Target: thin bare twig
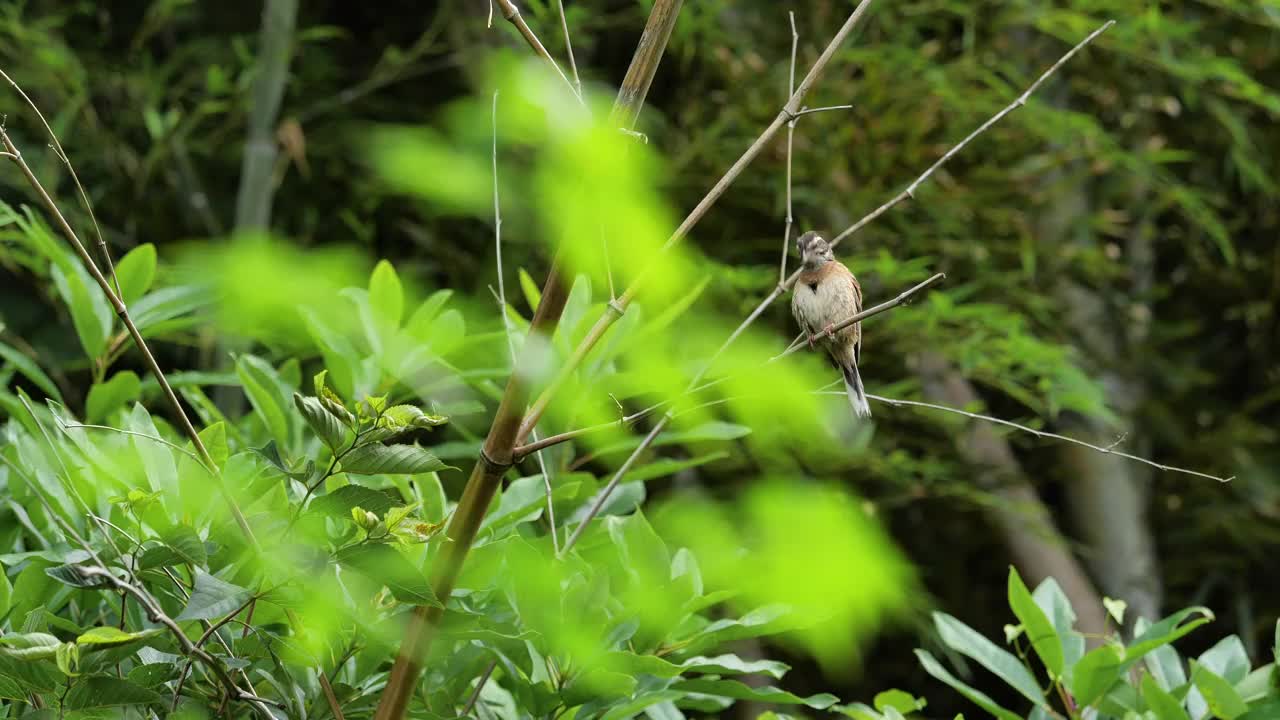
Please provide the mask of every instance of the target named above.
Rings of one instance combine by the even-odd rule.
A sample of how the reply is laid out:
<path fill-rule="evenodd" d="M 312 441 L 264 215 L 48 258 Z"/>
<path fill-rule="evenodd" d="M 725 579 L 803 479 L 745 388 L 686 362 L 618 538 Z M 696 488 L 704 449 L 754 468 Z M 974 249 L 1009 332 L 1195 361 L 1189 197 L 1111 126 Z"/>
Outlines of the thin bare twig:
<path fill-rule="evenodd" d="M 480 677 L 474 691 L 470 696 L 461 713 L 461 717 L 468 717 L 474 708 L 475 708 L 484 687 L 488 681 L 497 665 L 497 661 L 493 660 L 487 667 Z"/>
<path fill-rule="evenodd" d="M 92 204 L 69 158 L 56 135 L 36 104 L 14 80 L 0 69 L 0 74 L 19 94 L 36 115 L 50 138 L 54 150 L 60 160 L 66 167 L 77 189 L 77 193 L 83 206 L 88 213 L 93 226 L 99 250 L 108 269 L 108 273 L 114 284 L 116 291 L 120 295 L 120 288 L 113 261 L 95 215 Z M 18 160 L 18 156 L 15 152 L 3 154 L 14 160 Z"/>
<path fill-rule="evenodd" d="M 236 500 L 222 479 L 217 464 L 212 458 L 160 366 L 130 315 L 123 301 L 99 268 L 52 198 L 32 170 L 3 127 L 0 127 L 0 141 L 13 157 L 12 161 L 18 166 L 84 265 L 106 296 L 113 309 L 121 320 L 141 353 L 146 364 L 158 383 L 183 430 L 191 440 L 203 463 L 212 473 L 234 519 L 251 546 L 258 552 L 260 547 Z"/>
<path fill-rule="evenodd" d="M 939 168 L 962 150 L 975 138 L 983 133 L 1017 108 L 1024 106 L 1031 95 L 1053 74 L 1082 49 L 1115 24 L 1115 20 L 1109 20 L 1087 36 L 1061 57 L 1032 83 L 1020 96 L 973 131 L 961 141 L 949 150 L 899 194 L 843 231 L 831 242 L 834 246 L 902 201 L 914 197 L 915 190 Z"/>
<path fill-rule="evenodd" d="M 564 0 L 557 0 L 557 4 L 567 53 L 569 60 L 574 84 L 580 97 L 581 95 L 581 82 L 578 71 L 572 45 L 571 35 L 568 25 L 564 5 Z"/>
<path fill-rule="evenodd" d="M 942 405 L 919 401 L 896 399 L 868 394 L 868 398 L 893 406 L 909 406 L 941 411 L 961 415 L 969 418 L 1006 426 L 1042 438 L 1046 438 L 1081 446 L 1099 453 L 1114 455 L 1147 465 L 1163 471 L 1185 474 L 1225 483 L 1234 480 L 1236 476 L 1222 477 L 1184 468 L 1162 464 L 1142 457 L 1115 450 L 1114 446 L 1104 447 L 1052 432 L 1040 430 L 1004 419 Z M 841 394 L 826 392 L 822 394 Z"/>
<path fill-rule="evenodd" d="M 109 431 L 124 435 L 139 437 L 164 445 L 189 457 L 208 472 L 210 472 L 208 468 L 204 466 L 196 454 L 172 442 L 160 437 L 139 432 L 126 430 L 109 426 L 92 424 L 66 423 L 59 419 L 58 424 L 63 429 L 92 429 Z"/>
<path fill-rule="evenodd" d="M 519 9 L 512 0 L 496 0 L 505 19 L 517 29 L 530 47 L 549 64 L 581 102 L 582 99 L 577 87 L 570 81 L 554 58 L 545 47 L 524 19 Z"/>
<path fill-rule="evenodd" d="M 806 115 L 838 110 L 847 110 L 855 107 L 851 104 L 843 104 L 841 105 L 826 106 L 815 108 L 802 108 L 793 115 L 797 119 Z"/>
<path fill-rule="evenodd" d="M 623 464 L 615 473 L 609 482 L 597 495 L 586 515 L 576 528 L 564 545 L 563 553 L 567 553 L 576 543 L 592 520 L 600 511 L 622 479 L 638 459 L 641 453 L 650 446 L 674 415 L 667 413 L 650 431 L 642 441 L 639 447 L 625 460 Z"/>
<path fill-rule="evenodd" d="M 794 131 L 796 121 L 793 117 L 787 122 L 786 170 L 785 179 L 785 208 L 784 231 L 780 262 L 779 277 L 779 283 L 785 282 L 786 277 L 787 261 L 789 256 L 790 240 L 793 224 L 792 180 Z M 795 23 L 795 15 L 793 11 L 788 12 L 792 36 L 789 74 L 788 97 L 794 94 L 796 61 L 799 37 Z"/>

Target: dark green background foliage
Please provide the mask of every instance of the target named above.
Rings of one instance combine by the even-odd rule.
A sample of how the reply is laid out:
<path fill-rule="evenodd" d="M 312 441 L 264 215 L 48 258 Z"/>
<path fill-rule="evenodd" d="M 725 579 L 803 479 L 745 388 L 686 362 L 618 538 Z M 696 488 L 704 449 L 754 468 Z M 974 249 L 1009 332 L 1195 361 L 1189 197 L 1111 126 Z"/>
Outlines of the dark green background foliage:
<path fill-rule="evenodd" d="M 840 399 L 808 394 L 833 377 L 812 356 L 757 367 L 796 333 L 783 297 L 722 361 L 740 375 L 676 421 L 568 563 L 550 563 L 538 465 L 518 465 L 477 548 L 449 640 L 435 646 L 424 707 L 447 718 L 489 662 L 521 713 L 627 711 L 627 696 L 714 714 L 732 697 L 745 718 L 779 701 L 814 710 L 894 686 L 930 699 L 924 718 L 976 711 L 933 680 L 910 649 L 923 645 L 1006 708 L 1031 699 L 972 666 L 942 625 L 958 617 L 998 644 L 1006 622 L 1033 628 L 1005 576 L 1012 561 L 1036 588 L 1046 556 L 1012 527 L 1041 501 L 1100 594 L 1123 599 L 1153 622 L 1186 605 L 1214 607 L 1217 620 L 1178 645 L 1235 685 L 1270 660 L 1280 599 L 1269 585 L 1280 535 L 1280 132 L 1280 5 L 1274 0 L 877 1 L 805 103 L 854 107 L 801 117 L 794 134 L 795 227 L 843 229 L 897 193 L 1107 18 L 1118 23 L 897 207 L 837 247 L 874 304 L 939 271 L 948 279 L 907 306 L 865 322 L 862 373 L 871 394 L 956 405 L 1233 480 L 1229 483 L 1158 470 L 1016 431 L 977 434 L 957 415 L 877 403 L 874 429 L 851 426 Z M 592 231 L 608 224 L 621 286 L 786 102 L 794 9 L 801 77 L 854 5 L 833 0 L 686 1 L 638 124 L 647 141 L 567 130 L 549 108 L 571 96 L 536 73 L 520 35 L 482 1 L 301 3 L 275 137 L 270 240 L 232 234 L 259 52 L 260 4 L 163 0 L 102 3 L 0 0 L 0 64 L 41 108 L 79 173 L 141 328 L 266 533 L 292 538 L 264 568 L 239 563 L 243 542 L 193 462 L 128 436 L 75 429 L 58 435 L 90 504 L 153 539 L 149 583 L 175 617 L 187 607 L 155 568 L 167 567 L 227 605 L 192 620 L 220 618 L 256 592 L 261 637 L 234 633 L 236 648 L 268 674 L 288 666 L 302 702 L 286 682 L 257 690 L 314 712 L 325 706 L 311 664 L 333 669 L 352 718 L 372 711 L 408 605 L 435 603 L 419 571 L 437 553 L 449 501 L 457 500 L 509 372 L 508 345 L 490 289 L 496 287 L 489 147 L 492 89 L 497 88 L 507 317 L 526 329 L 554 244 L 571 243 L 581 271 L 552 350 L 567 354 L 610 299 Z M 44 568 L 82 562 L 31 488 L 59 473 L 21 397 L 34 397 L 41 424 L 77 418 L 187 444 L 142 361 L 15 166 L 0 166 L 0 304 L 5 466 L 0 471 L 1 629 L 56 634 L 42 661 L 92 626 L 144 626 L 139 609 L 121 619 L 105 591 L 61 586 Z M 615 396 L 630 413 L 679 393 L 725 336 L 776 284 L 786 208 L 786 139 L 779 134 L 684 242 L 547 415 L 547 433 L 616 419 Z M 565 0 L 578 67 L 603 119 L 649 12 L 648 0 Z M 548 451 L 562 531 L 643 437 L 644 424 Z M 95 235 L 69 176 L 22 97 L 6 85 L 0 106 L 8 132 L 86 242 Z M 523 17 L 568 70 L 555 1 L 527 0 Z M 310 596 L 284 577 L 336 566 L 377 612 L 346 597 L 331 573 Z M 834 610 L 842 635 L 802 630 L 778 639 L 755 636 L 809 625 L 820 610 Z M 721 678 L 749 670 L 795 695 L 752 693 Z M 294 644 L 284 608 L 332 623 Z M 133 704 L 171 695 L 139 665 Z M 759 606 L 782 601 L 800 609 L 804 622 L 761 617 Z M 1155 708 L 1178 682 L 1125 688 Z M 65 493 L 53 504 L 84 532 L 97 532 Z M 144 660 L 169 663 L 173 649 L 144 636 Z M 573 659 L 593 672 L 545 661 L 528 677 L 529 653 Z M 348 450 L 364 436 L 417 450 Z M 118 474 L 99 485 L 99 453 Z M 340 402 L 353 414 L 350 426 L 333 426 Z M 735 669 L 703 660 L 734 652 Z M 0 664 L 0 697 L 15 698 Z"/>

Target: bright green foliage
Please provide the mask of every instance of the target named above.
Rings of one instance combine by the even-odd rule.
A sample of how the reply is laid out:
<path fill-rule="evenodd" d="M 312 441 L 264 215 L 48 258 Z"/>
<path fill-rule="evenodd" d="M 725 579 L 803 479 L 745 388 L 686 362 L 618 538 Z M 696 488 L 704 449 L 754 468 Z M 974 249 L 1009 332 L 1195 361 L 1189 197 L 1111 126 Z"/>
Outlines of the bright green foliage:
<path fill-rule="evenodd" d="M 1280 718 L 1273 664 L 1256 667 L 1258 618 L 1274 617 L 1276 601 L 1250 584 L 1275 541 L 1275 421 L 1277 8 L 1273 1 L 878 2 L 806 102 L 854 107 L 800 118 L 790 161 L 777 138 L 688 236 L 665 247 L 680 219 L 776 115 L 785 92 L 794 8 L 802 74 L 851 3 L 686 2 L 635 136 L 615 131 L 602 81 L 617 82 L 650 2 L 565 3 L 586 88 L 583 104 L 528 51 L 490 53 L 510 26 L 483 27 L 483 3 L 447 2 L 354 15 L 303 2 L 278 132 L 271 234 L 231 232 L 230 222 L 260 46 L 244 8 L 167 0 L 74 3 L 0 1 L 0 64 L 42 105 L 93 201 L 123 300 L 194 422 L 214 467 L 206 467 L 104 295 L 7 160 L 0 175 L 0 314 L 0 696 L 9 715 L 43 703 L 35 717 L 249 716 L 199 661 L 184 680 L 180 644 L 97 568 L 146 590 L 193 642 L 224 620 L 203 647 L 290 717 L 325 717 L 324 674 L 348 718 L 370 717 L 412 611 L 443 607 L 443 622 L 409 715 L 453 719 L 474 695 L 484 718 L 730 717 L 743 701 L 775 707 L 768 720 L 836 713 L 865 720 L 944 717 L 971 703 L 970 717 L 1175 720 Z M 916 365 L 922 350 L 939 354 L 995 414 L 1058 429 L 1082 417 L 1171 463 L 1240 476 L 1232 491 L 1160 477 L 1150 509 L 1172 607 L 1203 591 L 1241 629 L 1187 664 L 1171 644 L 1212 617 L 1199 607 L 1139 626 L 1129 643 L 1082 636 L 1063 588 L 1048 579 L 1032 591 L 1004 566 L 975 510 L 1010 509 L 954 451 L 968 420 L 883 406 L 874 426 L 852 424 L 843 397 L 817 394 L 837 377 L 816 352 L 768 362 L 795 332 L 782 297 L 722 354 L 720 345 L 776 283 L 789 161 L 796 228 L 842 228 L 887 199 L 1016 95 L 1066 47 L 1111 16 L 1119 24 L 899 206 L 837 248 L 875 303 L 943 269 L 949 280 L 913 304 L 864 323 L 863 374 L 872 393 L 913 398 L 928 389 Z M 635 285 L 634 301 L 554 397 L 538 436 L 608 424 L 508 471 L 451 597 L 436 597 L 430 582 L 450 541 L 445 531 L 518 353 L 536 395 L 624 289 Z M 865 652 L 874 631 L 924 605 L 924 587 L 946 605 L 1010 603 L 1007 648 L 969 627 L 988 618 L 937 614 L 932 628 L 949 653 L 917 651 L 922 668 L 961 696 L 924 704 L 919 687 L 876 694 L 871 705 L 838 703 L 855 668 L 873 685 L 911 659 L 898 641 Z M 14 100 L 5 124 L 95 258 L 98 235 L 42 130 Z M 526 337 L 552 250 L 562 250 L 572 291 L 553 337 Z M 1036 484 L 1069 487 L 1078 479 L 1047 442 L 1009 435 L 1010 454 Z M 567 553 L 557 553 L 648 428 L 668 410 L 671 420 Z M 555 58 L 565 59 L 555 2 L 516 0 Z M 494 301 L 494 164 L 503 220 L 505 304 Z M 228 504 L 237 503 L 261 551 L 243 533 Z M 635 425 L 617 419 L 657 405 Z"/>
<path fill-rule="evenodd" d="M 934 613 L 940 639 L 949 649 L 966 656 L 1021 694 L 1033 707 L 1027 718 L 1061 717 L 1127 720 L 1133 717 L 1161 720 L 1261 718 L 1280 706 L 1280 691 L 1274 662 L 1253 669 L 1238 637 L 1231 635 L 1195 659 L 1184 661 L 1170 644 L 1210 620 L 1214 616 L 1203 608 L 1188 608 L 1153 624 L 1141 620 L 1135 625 L 1133 641 L 1126 643 L 1114 636 L 1099 639 L 1099 645 L 1082 656 L 1060 652 L 1069 638 L 1078 636 L 1069 624 L 1050 624 L 1045 617 L 1074 617 L 1071 609 L 1048 579 L 1031 595 L 1017 573 L 1010 568 L 1010 606 L 1022 622 L 1008 639 L 1012 652 L 1002 649 L 958 620 L 942 613 Z M 1000 720 L 1016 720 L 1023 717 L 958 678 L 926 650 L 916 650 L 924 670 Z M 890 715 L 875 715 L 863 704 L 844 707 L 845 714 L 865 720 L 883 720 Z M 1034 648 L 1041 663 L 1033 663 L 1027 650 Z"/>

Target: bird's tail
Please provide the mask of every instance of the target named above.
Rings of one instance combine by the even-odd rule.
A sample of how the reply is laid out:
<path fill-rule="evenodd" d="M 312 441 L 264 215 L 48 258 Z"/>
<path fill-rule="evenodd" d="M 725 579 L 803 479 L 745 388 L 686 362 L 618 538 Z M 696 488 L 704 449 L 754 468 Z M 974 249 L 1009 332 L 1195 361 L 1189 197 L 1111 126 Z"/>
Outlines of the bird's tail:
<path fill-rule="evenodd" d="M 852 348 L 839 360 L 849 401 L 856 418 L 871 418 L 871 413 L 865 391 L 859 372 Z"/>

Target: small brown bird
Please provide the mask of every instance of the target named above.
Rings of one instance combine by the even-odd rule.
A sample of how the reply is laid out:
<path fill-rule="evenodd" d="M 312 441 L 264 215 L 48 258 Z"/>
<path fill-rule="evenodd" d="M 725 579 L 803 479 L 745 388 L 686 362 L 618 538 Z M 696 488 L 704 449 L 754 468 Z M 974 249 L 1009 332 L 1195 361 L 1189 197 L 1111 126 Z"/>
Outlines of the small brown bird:
<path fill-rule="evenodd" d="M 855 416 L 868 419 L 871 414 L 858 368 L 860 359 L 861 333 L 860 322 L 833 333 L 831 328 L 862 310 L 862 292 L 856 277 L 844 264 L 835 260 L 830 244 L 820 232 L 810 231 L 798 237 L 796 243 L 803 265 L 793 289 L 792 312 L 807 336 L 811 348 L 814 344 L 816 335 L 821 335 L 819 342 L 828 352 L 835 363 L 842 371 L 848 397 Z"/>

